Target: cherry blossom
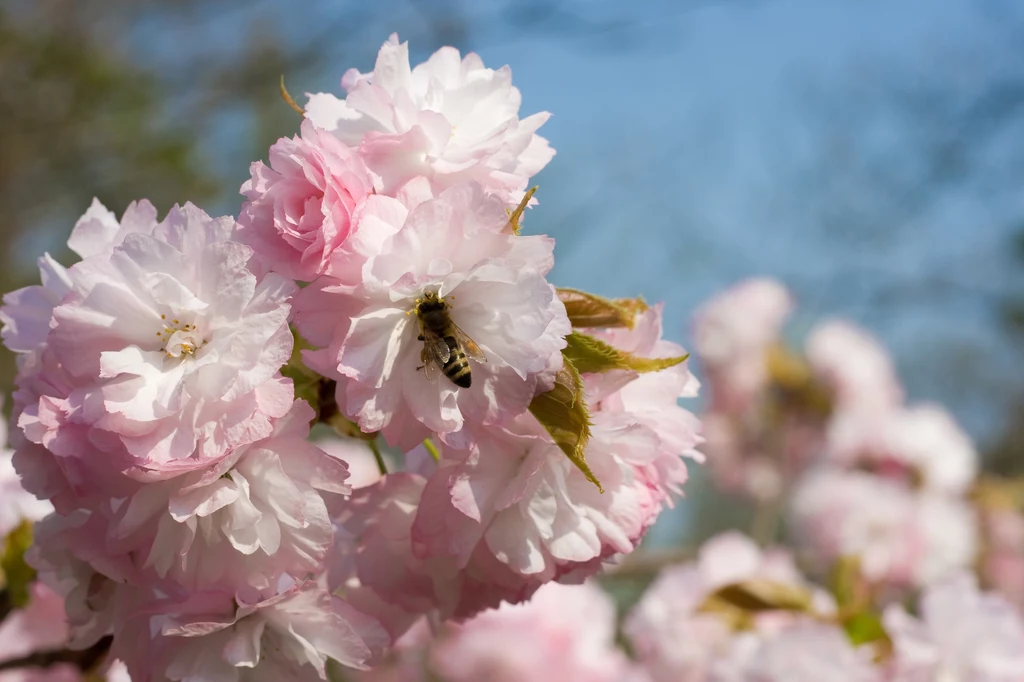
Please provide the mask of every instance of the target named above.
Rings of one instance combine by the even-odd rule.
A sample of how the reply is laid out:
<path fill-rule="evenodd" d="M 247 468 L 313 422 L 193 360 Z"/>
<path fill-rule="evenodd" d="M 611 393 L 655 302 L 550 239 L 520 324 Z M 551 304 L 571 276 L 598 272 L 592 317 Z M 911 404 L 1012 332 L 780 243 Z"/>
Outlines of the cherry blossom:
<path fill-rule="evenodd" d="M 589 584 L 574 586 L 549 584 L 540 589 L 529 603 L 517 605 L 504 604 L 463 623 L 445 626 L 435 639 L 430 638 L 422 626 L 411 631 L 399 645 L 394 661 L 357 677 L 360 682 L 426 682 L 437 677 L 452 682 L 469 682 L 486 678 L 495 682 L 524 682 L 540 680 L 577 680 L 584 682 L 642 680 L 643 676 L 614 645 L 615 609 L 610 597 L 597 586 Z"/>
<path fill-rule="evenodd" d="M 920 601 L 920 618 L 911 617 L 899 604 L 892 604 L 885 609 L 884 623 L 894 643 L 895 653 L 891 665 L 893 682 L 916 682 L 920 680 L 941 680 L 945 682 L 1015 682 L 1024 678 L 1024 619 L 1000 596 L 979 592 L 975 577 L 966 573 L 954 575 L 926 590 Z"/>
<path fill-rule="evenodd" d="M 238 448 L 211 468 L 143 486 L 118 509 L 111 531 L 113 543 L 122 551 L 129 551 L 140 557 L 162 577 L 170 576 L 176 583 L 193 589 L 223 583 L 264 589 L 285 573 L 297 576 L 316 573 L 332 544 L 333 529 L 322 493 L 348 494 L 347 473 L 344 463 L 327 455 L 306 440 L 312 410 L 300 400 L 286 417 L 275 424 L 275 432 L 269 438 Z"/>
<path fill-rule="evenodd" d="M 41 583 L 33 583 L 30 600 L 25 608 L 16 610 L 0 623 L 0 661 L 16 659 L 40 650 L 60 648 L 67 641 L 67 626 L 64 620 L 63 602 L 58 595 Z M 82 676 L 74 665 L 62 663 L 45 670 L 33 669 L 17 669 L 0 673 L 0 682 L 79 682 Z"/>
<path fill-rule="evenodd" d="M 376 178 L 377 190 L 390 196 L 415 177 L 425 177 L 437 191 L 474 181 L 509 204 L 519 202 L 531 176 L 540 171 L 555 155 L 545 139 L 534 132 L 550 117 L 547 111 L 519 119 L 521 95 L 511 83 L 511 72 L 507 66 L 497 70 L 486 68 L 477 54 L 470 53 L 463 57 L 453 47 L 443 47 L 422 64 L 411 69 L 407 43 L 399 43 L 396 33 L 380 48 L 374 71 L 364 74 L 350 68 L 341 81 L 347 94 L 344 100 L 326 92 L 310 95 L 305 114 L 316 126 L 331 131 L 345 144 L 357 148 Z"/>
<path fill-rule="evenodd" d="M 874 581 L 884 582 L 896 587 L 924 587 L 970 565 L 975 558 L 977 547 L 976 514 L 963 500 L 938 493 L 926 491 L 915 492 L 897 481 L 877 477 L 867 473 L 823 470 L 808 476 L 798 487 L 792 500 L 791 519 L 799 543 L 827 566 L 844 556 L 858 557 L 865 576 Z"/>
<path fill-rule="evenodd" d="M 858 650 L 853 647 L 844 633 L 838 626 L 802 619 L 799 623 L 772 634 L 748 634 L 738 637 L 727 657 L 717 661 L 711 674 L 707 679 L 711 682 L 884 682 L 882 672 L 871 662 L 871 650 Z"/>
<path fill-rule="evenodd" d="M 330 270 L 332 256 L 338 249 L 346 249 L 359 227 L 359 216 L 364 200 L 373 190 L 372 180 L 361 158 L 351 149 L 307 120 L 301 126 L 301 136 L 283 138 L 270 148 L 270 167 L 255 161 L 250 168 L 252 178 L 240 188 L 248 201 L 243 205 L 239 219 L 241 239 L 252 246 L 258 255 L 273 271 L 293 279 L 310 281 Z"/>
<path fill-rule="evenodd" d="M 829 427 L 826 445 L 826 458 L 842 466 L 867 468 L 879 475 L 905 481 L 911 485 L 919 485 L 929 489 L 954 495 L 963 494 L 975 479 L 978 467 L 978 456 L 970 439 L 941 406 L 925 404 L 906 408 L 860 410 L 856 409 L 842 410 L 835 415 Z"/>
<path fill-rule="evenodd" d="M 68 271 L 75 287 L 54 310 L 54 322 L 48 343 L 60 365 L 78 385 L 57 408 L 70 423 L 86 423 L 116 434 L 142 467 L 157 469 L 195 466 L 185 461 L 195 455 L 205 459 L 223 455 L 229 447 L 269 434 L 271 424 L 264 408 L 278 409 L 291 387 L 271 382 L 290 354 L 292 338 L 287 326 L 288 302 L 295 285 L 271 273 L 259 280 L 246 268 L 252 250 L 231 240 L 235 226 L 229 218 L 212 219 L 191 204 L 171 210 L 164 222 L 152 226 L 151 234 L 131 233 L 109 253 L 87 258 Z M 278 386 L 274 398 L 266 390 Z"/>
<path fill-rule="evenodd" d="M 4 537 L 24 521 L 36 522 L 44 517 L 54 509 L 49 502 L 39 499 L 24 489 L 13 465 L 13 451 L 0 448 L 0 538 Z M 5 443 L 7 439 L 7 426 L 0 421 L 0 443 Z"/>
<path fill-rule="evenodd" d="M 729 623 L 717 614 L 700 611 L 704 602 L 715 590 L 730 583 L 757 578 L 790 585 L 803 585 L 804 581 L 789 554 L 779 549 L 762 552 L 751 540 L 735 531 L 712 538 L 702 546 L 697 562 L 667 567 L 662 571 L 627 617 L 624 629 L 637 655 L 655 682 L 707 679 L 717 660 L 729 657 L 734 643 L 734 634 Z M 822 594 L 822 608 L 829 608 Z M 762 617 L 762 625 L 769 622 Z"/>
<path fill-rule="evenodd" d="M 414 550 L 420 557 L 453 556 L 461 568 L 483 549 L 517 574 L 549 581 L 570 572 L 594 572 L 605 558 L 633 551 L 657 516 L 688 476 L 683 456 L 700 459 L 696 420 L 676 403 L 679 398 L 693 394 L 696 387 L 684 363 L 668 369 L 642 378 L 625 372 L 617 380 L 603 375 L 586 375 L 584 382 L 591 411 L 591 437 L 584 455 L 604 492 L 575 467 L 532 416 L 524 415 L 506 428 L 478 434 L 471 448 L 445 447 L 437 472 L 428 480 L 413 529 Z M 660 340 L 660 312 L 653 308 L 633 331 L 609 336 L 640 356 L 646 353 L 679 357 L 684 354 L 680 347 Z"/>
<path fill-rule="evenodd" d="M 524 411 L 534 396 L 550 387 L 570 328 L 564 307 L 545 278 L 553 263 L 551 239 L 516 235 L 503 231 L 509 219 L 499 200 L 486 196 L 478 186 L 458 186 L 402 215 L 394 215 L 402 224 L 363 269 L 363 280 L 354 290 L 325 276 L 303 290 L 297 303 L 295 322 L 306 339 L 324 349 L 303 354 L 311 367 L 338 381 L 338 406 L 366 432 L 382 431 L 389 444 L 408 451 L 432 432 L 445 435 L 460 431 L 466 422 L 485 425 L 507 420 Z M 444 376 L 429 379 L 415 310 L 419 299 L 434 294 L 450 308 L 450 317 L 480 348 L 486 361 L 471 360 L 471 387 L 460 387 Z"/>
<path fill-rule="evenodd" d="M 1014 605 L 1020 612 L 1024 613 L 1024 514 L 1012 508 L 979 509 L 984 548 L 979 574 L 986 583 L 1001 594 Z"/>
<path fill-rule="evenodd" d="M 813 369 L 830 387 L 835 400 L 841 408 L 847 409 L 855 407 L 867 408 L 892 407 L 901 403 L 903 390 L 890 357 L 877 341 L 865 331 L 851 323 L 841 320 L 826 320 L 813 328 L 804 343 L 807 359 Z"/>
<path fill-rule="evenodd" d="M 114 653 L 122 654 L 133 680 L 198 682 L 202 681 L 275 682 L 282 680 L 327 680 L 326 665 L 330 658 L 346 667 L 361 668 L 388 643 L 388 638 L 376 622 L 357 612 L 341 599 L 330 594 L 314 582 L 300 582 L 289 586 L 273 596 L 233 594 L 224 592 L 195 592 L 184 602 L 158 601 L 146 609 L 156 615 L 141 614 L 127 622 L 115 641 Z"/>
<path fill-rule="evenodd" d="M 754 278 L 737 284 L 703 304 L 694 316 L 694 333 L 696 349 L 711 387 L 712 408 L 736 411 L 751 401 L 768 380 L 767 367 L 767 350 L 778 341 L 782 326 L 794 307 L 791 296 L 782 284 L 767 278 Z"/>

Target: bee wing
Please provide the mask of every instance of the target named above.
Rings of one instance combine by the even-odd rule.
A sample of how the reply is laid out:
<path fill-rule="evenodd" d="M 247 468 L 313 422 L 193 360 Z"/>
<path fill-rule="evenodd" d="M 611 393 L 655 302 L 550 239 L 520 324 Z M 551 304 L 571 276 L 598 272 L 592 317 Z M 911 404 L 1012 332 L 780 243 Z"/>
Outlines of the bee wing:
<path fill-rule="evenodd" d="M 487 363 L 486 356 L 477 344 L 462 330 L 452 322 L 456 337 L 459 342 L 461 347 L 467 356 L 480 363 Z"/>
<path fill-rule="evenodd" d="M 422 369 L 424 370 L 424 375 L 427 380 L 432 383 L 436 382 L 441 372 L 442 363 L 438 362 L 438 358 L 430 354 L 426 345 L 421 352 Z"/>
<path fill-rule="evenodd" d="M 450 350 L 447 344 L 441 336 L 430 332 L 425 332 L 421 335 L 424 337 L 424 347 L 423 352 L 424 356 L 424 361 L 433 361 L 442 367 L 450 358 Z"/>
<path fill-rule="evenodd" d="M 421 354 L 425 378 L 430 382 L 435 382 L 440 374 L 443 367 L 450 357 L 450 349 L 442 337 L 423 329 L 421 335 L 425 341 Z"/>
<path fill-rule="evenodd" d="M 435 383 L 440 375 L 441 374 L 440 365 L 429 359 L 424 357 L 423 364 L 424 375 L 428 382 Z"/>

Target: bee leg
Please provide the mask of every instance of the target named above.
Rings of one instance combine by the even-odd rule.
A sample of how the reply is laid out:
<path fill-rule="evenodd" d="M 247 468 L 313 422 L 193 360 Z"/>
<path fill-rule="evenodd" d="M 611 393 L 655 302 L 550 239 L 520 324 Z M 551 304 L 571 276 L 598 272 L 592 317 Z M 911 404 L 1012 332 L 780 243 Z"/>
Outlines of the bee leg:
<path fill-rule="evenodd" d="M 424 341 L 425 339 L 423 335 L 418 335 L 417 338 L 418 341 Z"/>

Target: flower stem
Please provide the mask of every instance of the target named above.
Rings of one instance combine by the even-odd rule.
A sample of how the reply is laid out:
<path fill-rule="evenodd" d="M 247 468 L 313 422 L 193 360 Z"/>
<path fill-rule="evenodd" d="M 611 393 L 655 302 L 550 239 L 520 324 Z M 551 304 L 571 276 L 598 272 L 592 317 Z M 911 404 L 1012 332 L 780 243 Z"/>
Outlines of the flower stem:
<path fill-rule="evenodd" d="M 388 469 L 378 445 L 376 439 L 367 441 L 367 443 L 373 454 L 378 467 L 379 471 L 382 476 L 386 476 L 388 473 Z"/>
<path fill-rule="evenodd" d="M 102 638 L 93 645 L 85 650 L 71 650 L 67 649 L 52 651 L 36 652 L 20 658 L 0 661 L 0 671 L 11 670 L 22 668 L 41 668 L 45 669 L 60 663 L 68 663 L 74 665 L 83 671 L 90 671 L 103 660 L 109 650 L 112 640 L 111 635 Z"/>

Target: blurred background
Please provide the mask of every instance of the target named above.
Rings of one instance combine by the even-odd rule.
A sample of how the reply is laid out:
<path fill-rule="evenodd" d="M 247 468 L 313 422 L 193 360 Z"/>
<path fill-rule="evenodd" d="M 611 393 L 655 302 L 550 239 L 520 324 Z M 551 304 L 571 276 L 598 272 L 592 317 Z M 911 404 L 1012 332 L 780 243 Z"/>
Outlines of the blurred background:
<path fill-rule="evenodd" d="M 702 300 L 742 277 L 767 274 L 783 280 L 800 299 L 794 336 L 824 316 L 843 315 L 871 330 L 892 350 L 911 400 L 945 403 L 983 449 L 987 468 L 1007 474 L 1024 472 L 1024 31 L 1024 6 L 1013 0 L 546 0 L 413 0 L 270 2 L 243 0 L 5 0 L 0 6 L 0 222 L 4 291 L 36 281 L 35 258 L 45 250 L 70 264 L 63 240 L 94 195 L 119 215 L 131 200 L 148 196 L 162 213 L 175 202 L 193 201 L 214 214 L 237 213 L 248 168 L 279 137 L 297 132 L 297 116 L 278 97 L 280 75 L 301 105 L 305 92 L 338 91 L 341 74 L 350 66 L 371 70 L 379 46 L 393 30 L 409 41 L 414 64 L 445 43 L 478 52 L 491 68 L 508 63 L 523 94 L 522 116 L 546 109 L 555 115 L 541 131 L 559 153 L 538 178 L 540 205 L 528 215 L 527 230 L 557 237 L 555 283 L 605 294 L 666 302 L 666 334 L 690 347 L 690 316 Z M 693 505 L 686 502 L 655 534 L 663 542 L 676 540 Z M 14 362 L 3 350 L 1 386 L 9 394 Z"/>

